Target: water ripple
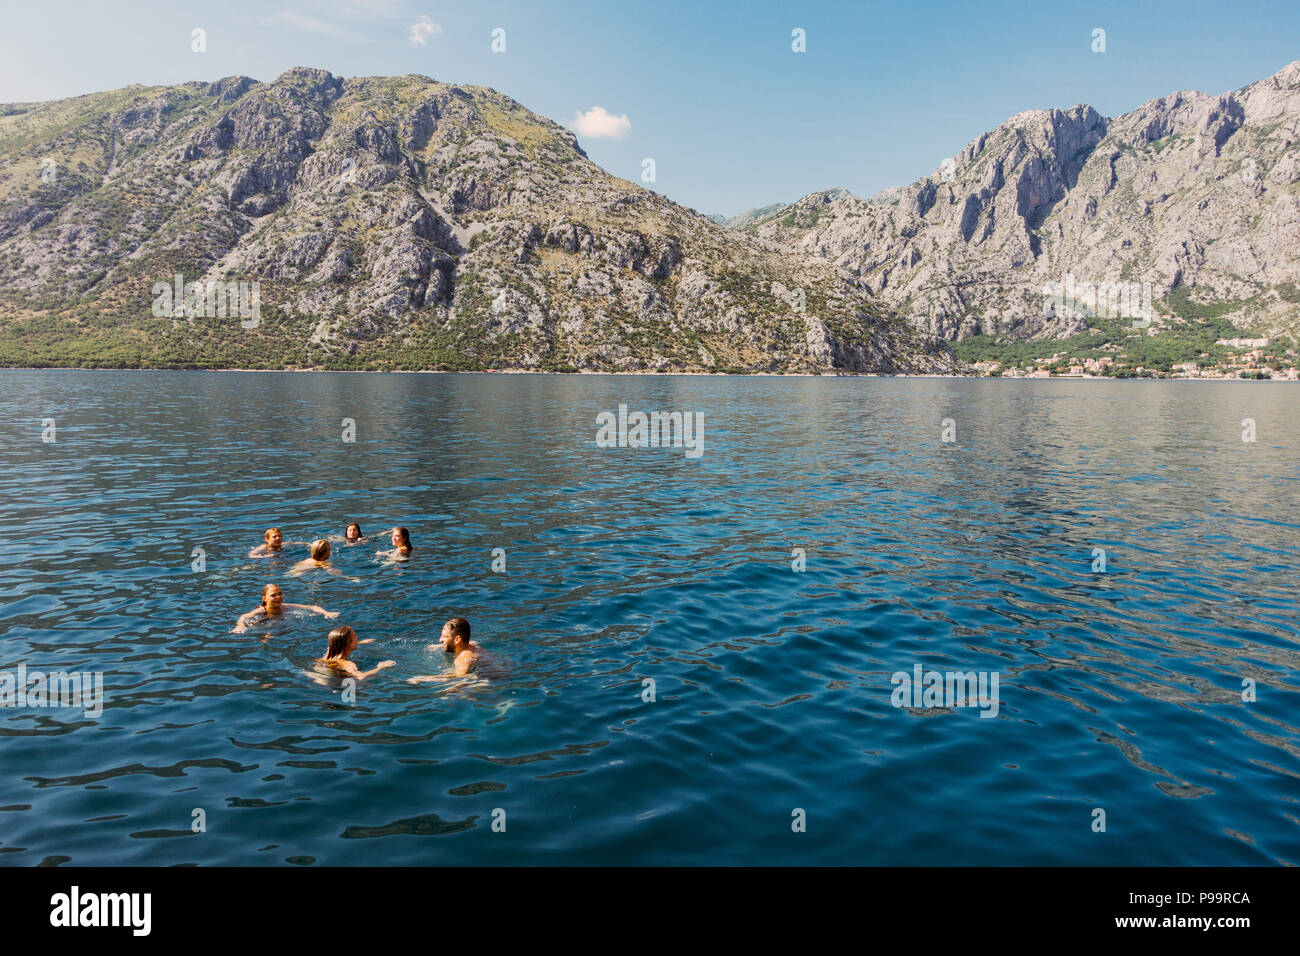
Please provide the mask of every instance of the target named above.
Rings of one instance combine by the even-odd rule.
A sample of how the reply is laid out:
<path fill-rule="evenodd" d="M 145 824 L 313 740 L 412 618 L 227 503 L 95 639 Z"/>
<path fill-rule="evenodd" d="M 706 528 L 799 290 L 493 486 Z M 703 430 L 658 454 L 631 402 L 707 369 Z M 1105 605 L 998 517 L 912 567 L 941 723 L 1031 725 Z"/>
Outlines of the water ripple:
<path fill-rule="evenodd" d="M 0 561 L 0 670 L 102 672 L 105 709 L 0 709 L 0 742 L 9 772 L 0 785 L 0 861 L 16 865 L 106 864 L 753 863 L 1300 864 L 1300 649 L 1295 598 L 1300 577 L 1300 393 L 1283 383 L 1028 382 L 793 378 L 0 372 L 1 490 L 9 507 Z M 310 612 L 231 634 L 266 582 L 280 583 L 289 601 L 334 609 L 366 639 L 359 663 L 398 662 L 354 689 L 310 672 L 331 625 Z M 596 448 L 594 416 L 616 407 L 703 412 L 707 453 Z M 893 706 L 893 674 L 922 669 L 998 674 L 997 718 L 963 705 Z M 494 678 L 410 686 L 403 678 L 446 669 L 429 645 L 450 616 L 463 614 L 504 667 Z M 333 553 L 342 575 L 287 576 L 292 557 L 247 558 L 270 524 L 299 541 L 339 532 L 352 519 L 375 539 Z M 387 527 L 411 527 L 418 551 L 398 566 L 374 558 Z M 1256 419 L 1258 444 L 1240 442 L 1241 418 Z M 59 422 L 57 443 L 40 442 L 43 417 Z M 339 441 L 342 418 L 357 420 L 357 443 Z M 959 442 L 939 441 L 944 417 L 956 419 Z"/>

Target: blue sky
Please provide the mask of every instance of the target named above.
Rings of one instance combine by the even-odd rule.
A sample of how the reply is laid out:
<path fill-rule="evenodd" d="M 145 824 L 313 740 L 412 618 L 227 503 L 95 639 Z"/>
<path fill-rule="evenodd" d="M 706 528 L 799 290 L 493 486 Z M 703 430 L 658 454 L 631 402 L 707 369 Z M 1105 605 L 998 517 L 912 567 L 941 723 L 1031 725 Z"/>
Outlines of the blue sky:
<path fill-rule="evenodd" d="M 1300 0 L 1225 3 L 1127 0 L 1123 2 L 771 2 L 738 0 L 562 2 L 408 2 L 404 0 L 225 0 L 221 2 L 6 2 L 0 36 L 0 102 L 52 99 L 139 83 L 149 85 L 243 73 L 265 81 L 296 65 L 318 66 L 343 76 L 422 73 L 443 81 L 491 86 L 558 122 L 575 127 L 577 115 L 599 106 L 617 121 L 605 123 L 618 138 L 579 133 L 588 155 L 616 175 L 638 181 L 644 157 L 655 159 L 657 191 L 703 212 L 728 214 L 840 184 L 863 196 L 925 175 L 983 131 L 1022 110 L 1089 103 L 1110 117 L 1180 88 L 1220 94 L 1266 76 L 1300 57 Z M 192 51 L 191 30 L 206 30 L 206 52 Z M 505 53 L 492 52 L 492 29 L 505 30 Z M 806 53 L 792 52 L 793 29 L 805 30 Z M 1105 29 L 1106 52 L 1092 52 L 1095 28 Z"/>

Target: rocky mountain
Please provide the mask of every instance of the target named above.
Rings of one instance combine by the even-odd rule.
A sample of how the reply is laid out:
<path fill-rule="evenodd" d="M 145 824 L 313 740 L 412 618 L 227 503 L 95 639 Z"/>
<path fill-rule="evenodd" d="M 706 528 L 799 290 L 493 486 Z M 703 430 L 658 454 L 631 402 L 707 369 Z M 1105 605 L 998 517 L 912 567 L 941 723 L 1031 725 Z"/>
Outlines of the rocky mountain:
<path fill-rule="evenodd" d="M 719 225 L 729 228 L 736 229 L 765 218 L 780 209 L 786 206 L 782 203 L 774 203 L 766 206 L 748 209 L 741 213 L 731 216 L 725 216 L 714 214 L 706 216 L 709 220 Z"/>
<path fill-rule="evenodd" d="M 1261 333 L 1298 333 L 1300 320 L 1300 61 L 1266 79 L 1220 97 L 1182 90 L 1109 120 L 1088 106 L 1023 112 L 983 135 L 926 178 L 866 200 L 836 192 L 816 193 L 742 227 L 747 232 L 832 261 L 867 282 L 871 290 L 921 329 L 954 341 L 978 334 L 1023 339 L 1064 337 L 1079 332 L 1091 317 L 1153 319 L 1159 325 L 1161 311 L 1219 316 Z M 1066 286 L 1093 293 L 1062 297 L 1048 292 Z M 1154 316 L 1139 315 L 1144 295 L 1149 295 Z"/>
<path fill-rule="evenodd" d="M 588 159 L 572 133 L 489 88 L 451 86 L 422 76 L 344 79 L 318 69 L 296 68 L 267 84 L 243 77 L 162 87 L 136 87 L 60 101 L 0 106 L 0 364 L 217 367 L 474 368 L 629 370 L 942 371 L 955 367 L 948 344 L 917 330 L 873 299 L 865 283 L 818 256 L 793 255 L 775 243 L 725 229 L 633 183 L 612 177 Z"/>
<path fill-rule="evenodd" d="M 756 222 L 766 220 L 776 213 L 789 207 L 787 203 L 774 203 L 759 207 L 751 208 L 741 213 L 731 216 L 711 215 L 707 217 L 715 223 L 734 229 L 739 229 Z M 835 187 L 831 189 L 822 191 L 821 195 L 831 200 L 852 195 L 842 187 Z"/>

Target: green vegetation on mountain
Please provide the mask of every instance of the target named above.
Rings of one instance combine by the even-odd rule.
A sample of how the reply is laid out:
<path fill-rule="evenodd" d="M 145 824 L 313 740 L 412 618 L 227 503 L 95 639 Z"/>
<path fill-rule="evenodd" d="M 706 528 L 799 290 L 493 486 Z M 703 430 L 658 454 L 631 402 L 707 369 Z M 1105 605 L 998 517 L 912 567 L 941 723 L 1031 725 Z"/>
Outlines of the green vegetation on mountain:
<path fill-rule="evenodd" d="M 789 254 L 724 228 L 635 184 L 608 175 L 586 157 L 572 133 L 491 89 L 447 85 L 422 76 L 339 78 L 321 70 L 296 68 L 267 85 L 244 77 L 162 87 L 133 87 L 67 100 L 0 107 L 0 364 L 96 367 L 295 367 L 647 371 L 924 372 L 956 369 L 950 348 L 879 305 L 865 284 L 816 257 Z M 257 292 L 257 315 L 221 314 L 208 306 L 229 292 L 219 282 Z M 183 301 L 159 302 L 180 275 Z M 200 283 L 198 300 L 185 288 Z"/>

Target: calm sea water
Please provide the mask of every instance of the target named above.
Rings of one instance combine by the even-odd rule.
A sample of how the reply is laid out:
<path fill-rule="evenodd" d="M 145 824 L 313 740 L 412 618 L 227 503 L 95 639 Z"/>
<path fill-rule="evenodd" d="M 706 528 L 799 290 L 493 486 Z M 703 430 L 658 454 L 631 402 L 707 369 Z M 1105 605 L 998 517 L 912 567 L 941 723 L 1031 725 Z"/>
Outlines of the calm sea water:
<path fill-rule="evenodd" d="M 4 536 L 0 548 L 0 670 L 103 672 L 106 705 L 97 719 L 73 708 L 0 708 L 0 862 L 11 864 L 864 863 L 1300 864 L 1300 552 L 1300 387 L 1268 383 L 328 374 L 0 372 Z M 391 657 L 398 665 L 359 685 L 355 701 L 305 675 L 332 625 L 315 616 L 229 633 L 268 581 L 283 585 L 287 601 L 325 606 L 374 642 L 354 655 L 363 668 Z M 418 552 L 405 566 L 377 564 L 372 544 L 335 551 L 343 577 L 286 575 L 292 559 L 246 557 L 272 524 L 297 541 L 339 532 L 354 518 L 370 536 L 398 524 L 410 527 Z M 703 413 L 705 451 L 596 447 L 596 415 L 618 407 Z M 895 708 L 891 674 L 922 669 L 999 674 L 998 716 L 970 707 Z M 427 646 L 453 614 L 471 619 L 476 639 L 510 666 L 506 676 L 462 686 L 404 682 L 447 667 Z M 355 419 L 356 442 L 341 441 L 343 418 Z M 45 418 L 54 418 L 57 442 L 41 441 Z M 1243 418 L 1254 419 L 1257 441 L 1242 441 Z"/>

